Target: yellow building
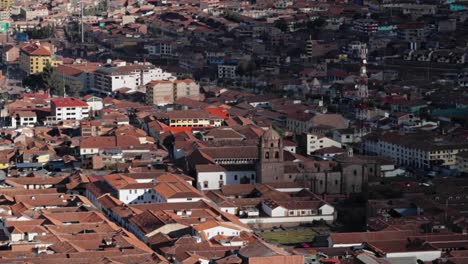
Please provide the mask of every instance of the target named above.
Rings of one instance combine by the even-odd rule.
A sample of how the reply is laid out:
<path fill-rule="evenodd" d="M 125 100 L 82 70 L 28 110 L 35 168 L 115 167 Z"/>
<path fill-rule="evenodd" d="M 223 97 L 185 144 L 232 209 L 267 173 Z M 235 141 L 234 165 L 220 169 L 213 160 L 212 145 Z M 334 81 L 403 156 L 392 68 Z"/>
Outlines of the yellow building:
<path fill-rule="evenodd" d="M 38 42 L 34 42 L 23 46 L 20 50 L 20 54 L 19 58 L 20 64 L 21 69 L 29 75 L 34 74 L 41 73 L 49 63 L 53 68 L 63 63 L 62 61 L 56 57 L 54 55 L 49 45 L 43 45 Z"/>
<path fill-rule="evenodd" d="M 0 0 L 0 10 L 8 10 L 13 4 L 13 0 Z"/>

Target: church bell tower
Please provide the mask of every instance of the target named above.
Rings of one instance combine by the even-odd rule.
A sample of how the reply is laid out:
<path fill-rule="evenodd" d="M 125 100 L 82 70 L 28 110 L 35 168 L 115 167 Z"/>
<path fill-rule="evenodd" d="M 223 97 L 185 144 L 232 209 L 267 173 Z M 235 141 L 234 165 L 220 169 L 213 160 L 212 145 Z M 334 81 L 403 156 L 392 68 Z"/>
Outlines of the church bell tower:
<path fill-rule="evenodd" d="M 258 152 L 259 160 L 257 166 L 257 182 L 261 183 L 278 182 L 284 181 L 284 161 L 283 142 L 282 138 L 273 128 L 269 128 L 262 136 L 260 139 Z"/>

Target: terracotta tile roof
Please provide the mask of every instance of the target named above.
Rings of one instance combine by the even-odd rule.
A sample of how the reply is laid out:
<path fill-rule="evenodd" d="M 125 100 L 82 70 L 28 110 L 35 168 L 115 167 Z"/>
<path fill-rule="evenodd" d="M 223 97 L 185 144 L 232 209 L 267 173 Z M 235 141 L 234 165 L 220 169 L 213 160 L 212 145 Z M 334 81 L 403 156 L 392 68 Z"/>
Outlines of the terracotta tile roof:
<path fill-rule="evenodd" d="M 306 121 L 310 121 L 315 115 L 310 113 L 290 113 L 292 114 L 288 114 L 287 118 L 290 119 L 296 120 L 304 122 Z"/>
<path fill-rule="evenodd" d="M 42 176 L 38 177 L 11 177 L 5 180 L 8 182 L 11 182 L 22 185 L 56 185 L 64 181 L 68 177 L 66 176 L 58 176 L 54 177 L 46 176 Z"/>
<path fill-rule="evenodd" d="M 322 201 L 305 201 L 289 200 L 283 201 L 285 200 L 279 200 L 266 199 L 263 203 L 269 207 L 273 209 L 281 206 L 282 207 L 286 209 L 292 210 L 309 209 L 317 209 L 324 204 Z"/>
<path fill-rule="evenodd" d="M 214 228 L 219 226 L 231 229 L 234 229 L 239 230 L 238 228 L 234 226 L 227 222 L 220 222 L 212 220 L 210 220 L 194 226 L 194 229 L 198 231 L 203 231 L 205 230 Z"/>
<path fill-rule="evenodd" d="M 83 71 L 75 68 L 68 65 L 59 65 L 55 70 L 60 73 L 64 75 L 67 75 L 76 76 L 80 75 Z"/>
<path fill-rule="evenodd" d="M 85 102 L 79 99 L 67 97 L 65 98 L 61 97 L 59 98 L 53 98 L 50 100 L 54 103 L 55 107 L 88 107 L 88 104 Z"/>
<path fill-rule="evenodd" d="M 204 196 L 196 189 L 195 188 L 184 181 L 180 181 L 178 182 L 163 182 L 157 183 L 155 187 L 153 189 L 163 197 L 167 199 L 176 198 L 200 198 Z"/>
<path fill-rule="evenodd" d="M 213 137 L 216 139 L 235 139 L 240 140 L 244 139 L 244 136 L 238 132 L 231 128 L 227 128 L 223 127 L 221 128 L 214 128 L 210 130 L 206 133 L 203 135 L 206 137 Z"/>
<path fill-rule="evenodd" d="M 187 119 L 194 118 L 205 119 L 209 119 L 211 116 L 207 111 L 203 110 L 198 110 L 193 109 L 189 110 L 176 110 L 168 112 L 167 114 L 170 120 L 171 119 Z"/>
<path fill-rule="evenodd" d="M 28 45 L 22 47 L 21 50 L 29 55 L 36 56 L 51 56 L 52 54 L 52 53 L 49 48 L 39 44 L 39 45 L 35 43 L 32 43 Z"/>
<path fill-rule="evenodd" d="M 111 148 L 116 147 L 116 138 L 113 136 L 101 136 L 99 137 L 91 137 L 83 138 L 80 143 L 80 148 Z"/>
<path fill-rule="evenodd" d="M 199 172 L 221 172 L 226 171 L 226 169 L 220 165 L 216 164 L 197 164 L 195 167 L 196 171 Z"/>
<path fill-rule="evenodd" d="M 130 185 L 136 184 L 138 183 L 135 179 L 125 176 L 121 174 L 111 174 L 103 177 L 104 180 L 115 189 L 122 189 L 126 188 Z"/>
<path fill-rule="evenodd" d="M 227 146 L 225 147 L 210 147 L 201 149 L 201 151 L 210 157 L 214 159 L 241 159 L 245 158 L 250 159 L 258 159 L 258 146 Z"/>

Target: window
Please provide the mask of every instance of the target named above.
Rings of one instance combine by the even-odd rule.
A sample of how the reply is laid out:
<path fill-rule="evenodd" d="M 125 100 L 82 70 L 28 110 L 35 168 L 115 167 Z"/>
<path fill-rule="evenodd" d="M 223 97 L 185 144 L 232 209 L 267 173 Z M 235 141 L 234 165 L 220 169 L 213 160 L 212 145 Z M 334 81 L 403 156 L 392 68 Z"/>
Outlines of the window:
<path fill-rule="evenodd" d="M 357 170 L 353 170 L 353 175 L 356 176 L 357 176 Z"/>
<path fill-rule="evenodd" d="M 238 175 L 234 175 L 234 178 L 237 182 L 238 178 Z"/>
<path fill-rule="evenodd" d="M 279 157 L 279 151 L 276 151 L 275 154 L 275 159 L 278 159 Z"/>
<path fill-rule="evenodd" d="M 203 187 L 206 188 L 208 188 L 208 181 L 204 181 L 203 183 Z"/>
<path fill-rule="evenodd" d="M 265 159 L 269 159 L 269 152 L 266 152 L 265 155 Z"/>
<path fill-rule="evenodd" d="M 219 179 L 222 180 L 223 180 L 223 175 L 219 175 Z"/>
<path fill-rule="evenodd" d="M 251 174 L 251 178 L 252 180 L 256 177 L 255 176 L 254 174 Z"/>

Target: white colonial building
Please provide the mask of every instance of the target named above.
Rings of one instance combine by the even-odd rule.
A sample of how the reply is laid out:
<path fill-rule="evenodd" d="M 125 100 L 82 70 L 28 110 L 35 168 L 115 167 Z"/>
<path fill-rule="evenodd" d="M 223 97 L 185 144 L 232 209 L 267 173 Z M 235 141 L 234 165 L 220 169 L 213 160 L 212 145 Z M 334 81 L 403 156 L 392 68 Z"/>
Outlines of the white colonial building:
<path fill-rule="evenodd" d="M 196 165 L 197 177 L 197 188 L 202 191 L 209 190 L 216 190 L 220 189 L 225 185 L 239 184 L 254 183 L 256 182 L 256 171 L 254 166 L 247 165 L 231 166 L 231 168 L 226 168 L 223 166 L 216 164 L 210 164 L 206 165 Z"/>

